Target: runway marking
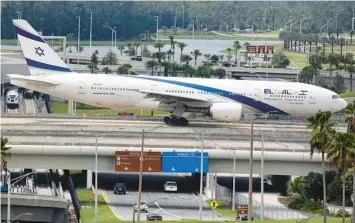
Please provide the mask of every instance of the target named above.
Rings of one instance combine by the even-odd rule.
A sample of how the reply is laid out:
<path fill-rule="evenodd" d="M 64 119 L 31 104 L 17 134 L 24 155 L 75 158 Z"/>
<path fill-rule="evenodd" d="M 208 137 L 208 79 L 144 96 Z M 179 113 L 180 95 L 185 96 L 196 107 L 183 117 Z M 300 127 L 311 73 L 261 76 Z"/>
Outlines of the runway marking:
<path fill-rule="evenodd" d="M 123 219 L 118 212 L 118 211 L 115 206 L 113 206 L 111 201 L 108 195 L 107 196 L 107 192 L 108 191 L 104 190 L 102 191 L 102 195 L 104 199 L 107 204 L 107 205 L 115 216 L 117 216 L 115 217 L 119 220 Z"/>
<path fill-rule="evenodd" d="M 158 211 L 157 212 L 160 210 L 166 213 L 167 214 L 172 216 L 178 219 L 182 219 L 180 217 L 169 212 L 161 208 L 157 201 L 154 202 L 157 207 L 158 207 Z"/>

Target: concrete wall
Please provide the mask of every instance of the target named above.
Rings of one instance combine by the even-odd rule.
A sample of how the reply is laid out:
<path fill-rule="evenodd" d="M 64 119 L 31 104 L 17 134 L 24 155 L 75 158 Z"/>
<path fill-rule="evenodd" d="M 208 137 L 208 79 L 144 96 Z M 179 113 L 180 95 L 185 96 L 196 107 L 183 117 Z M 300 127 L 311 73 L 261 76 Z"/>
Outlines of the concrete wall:
<path fill-rule="evenodd" d="M 23 215 L 16 220 L 35 222 L 68 223 L 68 203 L 65 199 L 57 197 L 45 196 L 31 196 L 25 195 L 11 194 L 10 200 L 11 208 L 11 219 L 15 218 L 15 217 L 25 213 L 30 213 L 33 215 Z M 7 220 L 7 194 L 1 194 L 1 220 Z"/>

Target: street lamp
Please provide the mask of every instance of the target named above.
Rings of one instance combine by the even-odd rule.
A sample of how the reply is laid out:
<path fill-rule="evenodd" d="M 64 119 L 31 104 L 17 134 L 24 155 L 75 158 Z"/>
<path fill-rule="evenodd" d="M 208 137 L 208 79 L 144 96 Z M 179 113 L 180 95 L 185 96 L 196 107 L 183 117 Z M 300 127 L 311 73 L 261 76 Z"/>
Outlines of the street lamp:
<path fill-rule="evenodd" d="M 77 16 L 78 20 L 78 36 L 77 51 L 77 64 L 79 64 L 79 60 L 80 46 L 80 16 Z"/>
<path fill-rule="evenodd" d="M 193 46 L 193 53 L 195 51 L 194 46 L 194 32 L 195 22 L 196 21 L 192 20 L 192 32 Z"/>
<path fill-rule="evenodd" d="M 143 154 L 144 150 L 144 146 L 145 132 L 152 132 L 161 127 L 165 125 L 166 124 L 160 124 L 160 125 L 153 127 L 147 130 L 142 129 L 142 142 L 140 158 L 140 164 L 139 181 L 139 189 L 138 193 L 137 212 L 137 223 L 140 223 L 140 213 L 141 207 L 142 189 L 142 183 L 143 167 L 143 163 L 144 159 Z"/>
<path fill-rule="evenodd" d="M 111 31 L 111 46 L 113 49 L 113 45 L 114 33 L 114 29 L 109 26 L 104 26 L 104 28 L 109 28 Z"/>
<path fill-rule="evenodd" d="M 154 19 L 155 17 L 157 21 L 156 26 L 156 44 L 158 41 L 158 29 L 159 21 L 159 17 L 158 16 L 154 16 Z"/>
<path fill-rule="evenodd" d="M 304 19 L 300 20 L 300 28 L 299 33 L 302 33 L 302 22 L 307 19 L 311 17 L 305 17 L 307 18 L 302 18 Z"/>
<path fill-rule="evenodd" d="M 111 132 L 107 132 L 100 134 L 99 135 L 96 131 L 95 138 L 95 223 L 98 223 L 98 147 L 98 136 L 104 137 L 103 136 L 105 135 L 110 133 Z"/>
<path fill-rule="evenodd" d="M 92 53 L 92 12 L 88 12 L 90 13 L 90 57 Z"/>

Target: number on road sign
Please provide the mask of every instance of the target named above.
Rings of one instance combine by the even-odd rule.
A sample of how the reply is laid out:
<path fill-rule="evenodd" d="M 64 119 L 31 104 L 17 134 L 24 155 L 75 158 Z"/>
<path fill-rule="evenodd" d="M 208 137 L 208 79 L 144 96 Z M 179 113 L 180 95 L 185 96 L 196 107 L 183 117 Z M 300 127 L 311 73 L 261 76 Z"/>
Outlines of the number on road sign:
<path fill-rule="evenodd" d="M 216 209 L 218 206 L 218 202 L 214 200 L 210 203 L 210 206 L 214 209 Z"/>

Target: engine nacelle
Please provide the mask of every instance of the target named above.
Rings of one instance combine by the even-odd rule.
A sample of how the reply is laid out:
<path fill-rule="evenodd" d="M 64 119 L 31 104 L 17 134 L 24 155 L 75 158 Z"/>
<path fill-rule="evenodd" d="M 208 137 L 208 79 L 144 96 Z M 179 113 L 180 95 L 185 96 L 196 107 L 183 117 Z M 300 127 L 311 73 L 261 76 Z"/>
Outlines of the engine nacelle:
<path fill-rule="evenodd" d="M 239 121 L 242 117 L 242 104 L 236 103 L 226 103 L 222 102 L 224 103 L 215 103 L 210 107 L 209 112 L 212 119 L 220 121 L 229 122 L 234 122 Z"/>

